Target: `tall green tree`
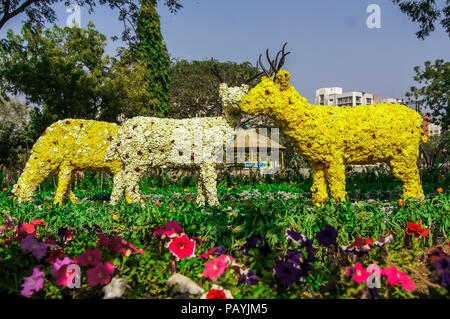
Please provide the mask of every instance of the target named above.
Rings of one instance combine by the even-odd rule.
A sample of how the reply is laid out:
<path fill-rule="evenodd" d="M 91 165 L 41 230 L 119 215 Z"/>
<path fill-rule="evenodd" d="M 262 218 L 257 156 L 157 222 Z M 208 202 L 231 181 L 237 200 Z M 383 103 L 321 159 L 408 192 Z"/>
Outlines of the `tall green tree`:
<path fill-rule="evenodd" d="M 442 126 L 443 130 L 447 130 L 450 124 L 450 62 L 445 62 L 440 58 L 433 63 L 429 61 L 425 61 L 423 70 L 419 65 L 414 68 L 415 73 L 414 80 L 420 84 L 420 87 L 413 86 L 406 94 L 407 97 L 414 98 L 415 102 L 422 107 L 427 108 L 432 111 L 427 113 L 432 117 L 432 121 Z"/>
<path fill-rule="evenodd" d="M 147 105 L 156 104 L 154 98 L 146 89 L 148 83 L 145 78 L 146 68 L 143 64 L 131 58 L 131 52 L 122 48 L 117 59 L 105 54 L 106 37 L 94 29 L 96 28 L 91 22 L 86 29 L 54 27 L 43 31 L 36 32 L 25 26 L 20 35 L 16 35 L 9 29 L 7 36 L 9 47 L 0 49 L 0 85 L 3 93 L 23 94 L 29 102 L 42 106 L 30 114 L 33 123 L 38 131 L 57 120 L 70 117 L 111 121 L 117 121 L 118 116 L 150 115 L 146 111 Z"/>
<path fill-rule="evenodd" d="M 169 117 L 180 118 L 214 116 L 220 116 L 222 111 L 219 95 L 219 88 L 220 80 L 211 72 L 211 60 L 199 61 L 173 60 L 171 67 L 171 93 L 170 98 L 171 104 L 171 108 L 169 112 Z M 222 63 L 215 61 L 217 71 L 224 81 L 230 86 L 239 86 L 258 73 L 258 69 L 249 62 L 239 64 L 235 62 L 226 62 Z M 250 85 L 258 83 L 261 77 L 258 77 L 248 84 Z"/>
<path fill-rule="evenodd" d="M 435 0 L 391 0 L 399 6 L 400 10 L 408 15 L 413 22 L 417 22 L 420 24 L 419 29 L 416 33 L 416 36 L 420 39 L 424 40 L 428 36 L 435 30 L 435 23 L 439 21 L 442 26 L 450 37 L 450 0 L 445 0 L 446 4 L 441 8 L 438 7 Z"/>
<path fill-rule="evenodd" d="M 160 23 L 160 17 L 156 10 L 157 4 L 157 0 L 142 0 L 137 25 L 136 33 L 138 41 L 133 48 L 147 67 L 147 71 L 146 78 L 149 83 L 148 91 L 158 100 L 159 104 L 150 106 L 153 115 L 162 117 L 167 116 L 170 106 L 170 58 L 161 32 Z"/>

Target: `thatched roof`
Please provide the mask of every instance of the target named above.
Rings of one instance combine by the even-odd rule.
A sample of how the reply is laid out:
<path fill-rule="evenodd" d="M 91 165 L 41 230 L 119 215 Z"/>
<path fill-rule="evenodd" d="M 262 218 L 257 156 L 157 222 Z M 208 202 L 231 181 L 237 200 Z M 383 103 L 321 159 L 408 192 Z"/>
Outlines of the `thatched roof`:
<path fill-rule="evenodd" d="M 257 133 L 255 129 L 248 130 L 239 130 L 235 138 L 234 143 L 234 148 L 249 148 L 266 147 L 269 149 L 286 149 L 286 146 L 281 145 L 267 137 Z M 239 146 L 238 141 L 240 141 Z M 244 140 L 245 142 L 245 147 L 244 144 Z"/>

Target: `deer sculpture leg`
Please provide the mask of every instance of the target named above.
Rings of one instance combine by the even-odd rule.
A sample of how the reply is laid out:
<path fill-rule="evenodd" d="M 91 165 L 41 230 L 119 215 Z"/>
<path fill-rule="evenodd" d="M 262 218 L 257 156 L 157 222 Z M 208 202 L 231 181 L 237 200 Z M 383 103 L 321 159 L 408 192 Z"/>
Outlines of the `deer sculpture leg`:
<path fill-rule="evenodd" d="M 318 202 L 322 202 L 328 200 L 327 183 L 325 173 L 325 168 L 324 164 L 320 163 L 314 163 L 310 166 L 312 166 L 312 170 L 313 184 L 311 188 L 311 190 L 313 193 L 313 197 L 314 201 Z"/>
<path fill-rule="evenodd" d="M 403 183 L 403 197 L 406 198 L 412 197 L 415 198 L 423 198 L 424 196 L 423 190 L 420 181 L 419 170 L 417 166 L 416 159 L 417 158 L 404 156 L 395 158 L 390 161 L 389 165 L 394 176 L 398 179 Z"/>
<path fill-rule="evenodd" d="M 206 201 L 206 191 L 205 186 L 202 180 L 202 178 L 200 178 L 198 182 L 197 196 L 196 203 L 201 206 L 204 206 Z M 201 175 L 201 172 L 200 173 Z"/>
<path fill-rule="evenodd" d="M 327 181 L 330 187 L 330 191 L 331 195 L 335 201 L 346 201 L 345 180 L 345 165 L 342 163 L 334 162 L 327 166 L 326 167 L 326 175 Z"/>
<path fill-rule="evenodd" d="M 206 193 L 208 200 L 208 205 L 211 206 L 219 206 L 219 204 L 217 196 L 216 180 L 217 174 L 216 169 L 214 164 L 209 164 L 203 163 L 203 164 L 200 171 L 202 181 L 203 179 L 204 185 L 205 190 L 206 188 Z"/>
<path fill-rule="evenodd" d="M 125 191 L 125 197 L 127 204 L 131 204 L 133 201 L 126 190 L 125 189 L 125 180 L 124 176 L 125 172 L 123 168 L 121 168 L 117 170 L 112 170 L 113 178 L 113 187 L 111 197 L 111 203 L 112 205 L 116 205 L 121 197 L 124 191 Z"/>
<path fill-rule="evenodd" d="M 139 183 L 141 179 L 145 172 L 145 170 L 144 169 L 130 163 L 129 165 L 125 165 L 124 167 L 125 175 L 124 173 L 126 187 L 126 191 L 127 191 L 129 196 L 133 203 L 142 201 L 141 200 L 141 194 L 139 190 Z"/>
<path fill-rule="evenodd" d="M 70 190 L 70 184 L 72 175 L 73 167 L 63 164 L 60 166 L 60 170 L 58 176 L 58 184 L 55 196 L 54 203 L 56 205 L 61 205 L 64 198 L 66 194 L 69 194 Z"/>

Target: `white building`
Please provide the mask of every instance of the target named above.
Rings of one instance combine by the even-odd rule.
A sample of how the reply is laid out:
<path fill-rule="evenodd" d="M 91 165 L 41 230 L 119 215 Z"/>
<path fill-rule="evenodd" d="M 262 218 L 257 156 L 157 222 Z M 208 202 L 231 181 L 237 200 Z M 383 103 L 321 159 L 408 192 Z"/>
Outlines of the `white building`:
<path fill-rule="evenodd" d="M 316 95 L 315 104 L 320 105 L 346 106 L 368 105 L 374 103 L 374 94 L 367 93 L 363 92 L 351 92 L 343 93 L 342 88 L 338 87 L 331 88 L 323 88 L 316 90 Z"/>
<path fill-rule="evenodd" d="M 439 125 L 433 124 L 435 123 L 430 123 L 429 126 L 429 136 L 432 137 L 436 137 L 441 135 L 441 126 Z"/>
<path fill-rule="evenodd" d="M 367 105 L 379 103 L 403 103 L 403 100 L 398 99 L 394 98 L 385 98 L 381 99 L 379 95 L 370 93 L 353 91 L 351 92 L 343 93 L 343 89 L 339 87 L 333 87 L 331 88 L 321 88 L 316 91 L 315 105 L 320 105 L 347 106 Z"/>

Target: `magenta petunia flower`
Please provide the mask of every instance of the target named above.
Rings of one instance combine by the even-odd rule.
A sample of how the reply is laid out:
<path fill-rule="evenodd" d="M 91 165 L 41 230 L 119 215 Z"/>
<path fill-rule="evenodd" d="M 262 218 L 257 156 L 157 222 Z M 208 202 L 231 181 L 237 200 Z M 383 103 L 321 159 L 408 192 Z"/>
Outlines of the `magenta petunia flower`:
<path fill-rule="evenodd" d="M 77 263 L 82 266 L 89 266 L 87 265 L 96 266 L 101 260 L 102 256 L 100 252 L 96 249 L 89 249 L 91 250 L 86 250 L 83 254 L 76 258 Z"/>
<path fill-rule="evenodd" d="M 62 286 L 66 287 L 70 284 L 72 284 L 75 278 L 76 272 L 75 268 L 70 271 L 70 273 L 68 269 L 69 265 L 63 265 L 54 275 L 56 280 L 55 281 L 55 285 L 58 286 Z"/>
<path fill-rule="evenodd" d="M 114 271 L 114 268 L 112 264 L 108 262 L 104 263 L 106 264 L 99 263 L 94 267 L 88 270 L 86 273 L 89 286 L 104 285 L 108 284 L 109 283 L 111 279 L 111 275 Z"/>
<path fill-rule="evenodd" d="M 411 290 L 409 291 L 415 290 L 415 284 L 413 280 L 408 277 L 406 273 L 398 270 L 395 265 L 391 267 L 383 269 L 382 270 L 381 274 L 387 277 L 388 281 L 389 284 L 393 286 L 394 285 L 401 284 L 404 289 L 407 290 Z"/>
<path fill-rule="evenodd" d="M 164 232 L 169 231 L 173 231 L 179 234 L 183 234 L 183 230 L 180 224 L 176 221 L 167 221 L 164 227 L 157 227 L 154 232 L 153 235 L 153 236 L 158 237 L 162 236 Z"/>
<path fill-rule="evenodd" d="M 45 243 L 41 243 L 37 241 L 33 235 L 28 235 L 26 238 L 21 241 L 21 248 L 22 250 L 31 252 L 36 258 L 41 259 L 46 254 L 47 250 L 47 246 Z"/>
<path fill-rule="evenodd" d="M 220 275 L 222 275 L 227 267 L 227 262 L 226 258 L 222 257 L 227 255 L 223 255 L 219 257 L 217 257 L 206 263 L 205 264 L 205 269 L 203 273 L 204 276 L 214 281 L 216 281 Z"/>
<path fill-rule="evenodd" d="M 168 245 L 169 251 L 179 259 L 190 258 L 195 256 L 195 248 L 196 244 L 194 240 L 190 240 L 184 233 L 182 236 L 174 238 L 170 241 Z"/>
<path fill-rule="evenodd" d="M 213 248 L 215 247 L 211 248 L 208 252 L 203 254 L 199 256 L 199 259 L 203 259 L 209 257 L 209 255 L 215 252 L 215 248 Z"/>
<path fill-rule="evenodd" d="M 66 265 L 73 263 L 71 259 L 68 257 L 64 257 L 62 260 L 58 258 L 56 260 L 52 266 L 51 272 L 54 276 L 60 269 L 60 268 Z"/>
<path fill-rule="evenodd" d="M 359 284 L 364 281 L 365 282 L 370 275 L 370 273 L 362 266 L 360 262 L 359 262 L 353 267 L 351 267 L 347 269 L 347 275 L 351 276 L 352 275 L 352 280 L 353 280 Z"/>
<path fill-rule="evenodd" d="M 34 267 L 32 275 L 24 278 L 24 282 L 22 285 L 23 290 L 22 288 L 21 294 L 25 297 L 30 297 L 33 293 L 38 291 L 42 289 L 44 281 L 44 272 L 39 271 L 39 269 Z"/>

